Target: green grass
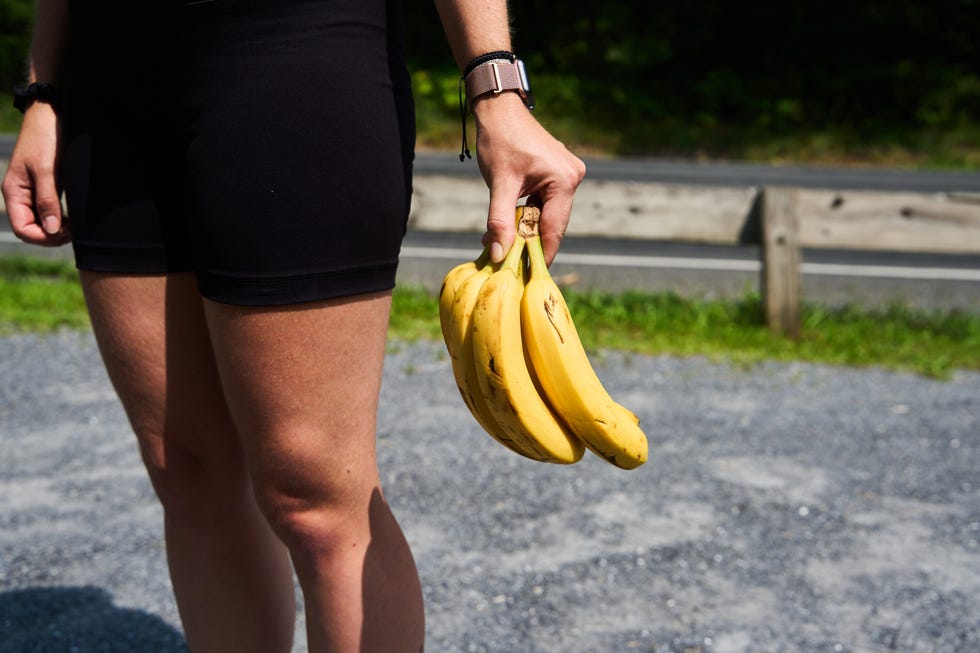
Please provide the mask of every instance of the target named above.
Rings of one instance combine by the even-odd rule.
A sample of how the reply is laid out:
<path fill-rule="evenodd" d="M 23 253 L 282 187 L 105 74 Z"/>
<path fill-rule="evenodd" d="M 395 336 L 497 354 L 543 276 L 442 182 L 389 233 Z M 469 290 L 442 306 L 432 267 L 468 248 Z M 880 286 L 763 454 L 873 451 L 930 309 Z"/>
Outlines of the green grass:
<path fill-rule="evenodd" d="M 768 360 L 797 360 L 848 366 L 878 366 L 945 379 L 956 369 L 980 370 L 980 314 L 951 311 L 920 311 L 897 305 L 880 310 L 863 310 L 855 306 L 832 310 L 813 305 L 805 306 L 803 336 L 799 342 L 771 334 L 763 323 L 761 299 L 752 292 L 737 300 L 704 301 L 668 293 L 655 294 L 632 291 L 619 294 L 564 291 L 582 341 L 590 351 L 617 350 L 646 354 L 695 355 L 746 365 Z M 401 339 L 439 339 L 438 299 L 422 288 L 400 288 L 395 295 L 392 320 L 392 334 Z"/>
<path fill-rule="evenodd" d="M 89 324 L 76 269 L 65 261 L 23 257 L 0 257 L 0 335 L 26 331 L 49 332 L 63 327 L 72 328 L 87 328 Z"/>
<path fill-rule="evenodd" d="M 813 305 L 804 306 L 803 338 L 797 342 L 771 334 L 762 322 L 760 297 L 751 292 L 736 300 L 703 301 L 670 293 L 615 293 L 564 291 L 583 342 L 590 351 L 615 350 L 657 355 L 700 356 L 745 366 L 768 360 L 796 360 L 847 366 L 873 366 L 909 371 L 936 378 L 946 378 L 955 370 L 980 370 L 980 314 L 957 311 L 923 311 L 897 305 L 879 310 L 865 310 L 854 306 L 834 310 Z M 18 257 L 0 258 L 0 335 L 18 332 L 47 332 L 60 328 L 88 328 L 89 324 L 78 282 L 77 272 L 65 262 Z M 399 287 L 394 294 L 390 333 L 395 341 L 439 340 L 438 301 L 434 293 L 418 287 Z"/>

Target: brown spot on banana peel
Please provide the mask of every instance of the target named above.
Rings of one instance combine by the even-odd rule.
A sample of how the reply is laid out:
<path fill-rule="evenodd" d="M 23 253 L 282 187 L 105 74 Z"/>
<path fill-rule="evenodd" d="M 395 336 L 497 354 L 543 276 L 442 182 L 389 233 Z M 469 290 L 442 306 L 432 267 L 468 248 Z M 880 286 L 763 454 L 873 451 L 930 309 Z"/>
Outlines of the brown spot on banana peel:
<path fill-rule="evenodd" d="M 557 300 L 550 294 L 544 303 L 544 309 L 549 321 L 549 322 L 556 332 L 562 344 L 565 343 L 564 338 L 558 325 L 555 323 L 554 312 Z"/>
<path fill-rule="evenodd" d="M 607 460 L 607 461 L 615 466 L 619 467 L 619 466 L 616 460 L 616 456 L 612 454 L 607 454 L 602 452 L 598 452 L 600 456 Z"/>

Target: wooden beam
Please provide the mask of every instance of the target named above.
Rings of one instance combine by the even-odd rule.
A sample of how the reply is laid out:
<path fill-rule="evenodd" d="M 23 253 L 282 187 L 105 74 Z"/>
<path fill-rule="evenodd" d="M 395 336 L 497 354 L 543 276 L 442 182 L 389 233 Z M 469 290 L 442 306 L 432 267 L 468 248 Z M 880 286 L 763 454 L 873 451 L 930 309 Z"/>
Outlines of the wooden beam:
<path fill-rule="evenodd" d="M 801 247 L 969 254 L 980 253 L 980 204 L 967 194 L 842 191 L 800 189 L 798 200 L 799 234 Z"/>

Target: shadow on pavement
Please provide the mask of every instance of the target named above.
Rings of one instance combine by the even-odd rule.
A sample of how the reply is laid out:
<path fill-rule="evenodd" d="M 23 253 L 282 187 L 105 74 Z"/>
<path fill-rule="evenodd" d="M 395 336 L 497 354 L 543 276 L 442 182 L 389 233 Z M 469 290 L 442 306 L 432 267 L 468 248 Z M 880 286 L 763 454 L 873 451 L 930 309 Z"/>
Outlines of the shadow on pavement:
<path fill-rule="evenodd" d="M 103 653 L 184 653 L 188 650 L 182 634 L 172 626 L 156 616 L 139 610 L 119 607 L 113 604 L 111 594 L 97 587 L 80 587 L 49 587 L 14 590 L 0 593 L 0 653 L 85 653 L 97 651 Z"/>

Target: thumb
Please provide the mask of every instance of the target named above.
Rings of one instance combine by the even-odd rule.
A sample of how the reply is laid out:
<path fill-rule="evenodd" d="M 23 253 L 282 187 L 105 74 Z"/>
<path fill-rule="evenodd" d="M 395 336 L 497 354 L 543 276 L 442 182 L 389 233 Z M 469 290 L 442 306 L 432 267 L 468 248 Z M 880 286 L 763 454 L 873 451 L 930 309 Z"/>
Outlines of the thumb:
<path fill-rule="evenodd" d="M 517 202 L 519 198 L 519 189 L 499 188 L 491 188 L 486 234 L 485 234 L 482 241 L 485 246 L 489 247 L 491 259 L 494 263 L 502 262 L 514 242 L 516 227 L 515 213 Z"/>
<path fill-rule="evenodd" d="M 47 234 L 52 235 L 60 233 L 62 229 L 62 208 L 59 195 L 52 177 L 39 177 L 37 181 L 35 200 L 35 209 L 42 228 Z"/>

